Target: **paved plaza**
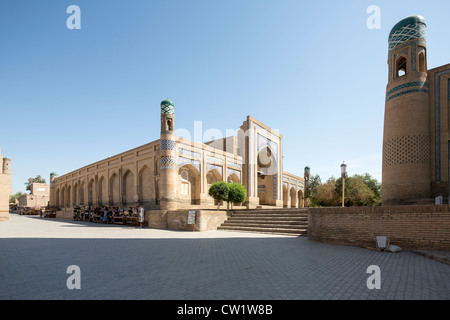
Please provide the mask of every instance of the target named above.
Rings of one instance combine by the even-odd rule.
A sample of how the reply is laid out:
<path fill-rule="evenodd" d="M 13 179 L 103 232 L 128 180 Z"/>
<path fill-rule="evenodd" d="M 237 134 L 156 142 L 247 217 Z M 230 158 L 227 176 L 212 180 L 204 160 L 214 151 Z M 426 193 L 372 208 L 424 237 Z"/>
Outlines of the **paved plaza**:
<path fill-rule="evenodd" d="M 410 251 L 396 253 L 380 252 L 362 248 L 311 242 L 305 237 L 296 237 L 219 231 L 203 232 L 183 232 L 98 224 L 11 214 L 9 221 L 0 223 L 0 299 L 111 299 L 232 300 L 365 299 L 450 299 L 450 265 L 429 258 Z M 371 274 L 367 273 L 367 268 L 373 264 L 380 268 L 381 289 L 368 289 L 367 281 Z M 80 289 L 68 289 L 67 280 L 71 275 L 66 269 L 74 264 L 80 268 Z"/>

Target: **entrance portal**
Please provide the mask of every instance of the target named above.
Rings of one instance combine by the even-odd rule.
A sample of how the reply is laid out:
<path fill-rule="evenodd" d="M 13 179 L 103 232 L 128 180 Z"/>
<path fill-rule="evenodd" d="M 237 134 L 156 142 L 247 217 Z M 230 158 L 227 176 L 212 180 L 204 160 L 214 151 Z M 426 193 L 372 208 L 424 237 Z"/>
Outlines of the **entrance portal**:
<path fill-rule="evenodd" d="M 257 164 L 258 184 L 258 195 L 261 205 L 276 205 L 276 195 L 277 171 L 277 163 L 274 157 L 270 148 L 267 145 L 258 152 Z"/>

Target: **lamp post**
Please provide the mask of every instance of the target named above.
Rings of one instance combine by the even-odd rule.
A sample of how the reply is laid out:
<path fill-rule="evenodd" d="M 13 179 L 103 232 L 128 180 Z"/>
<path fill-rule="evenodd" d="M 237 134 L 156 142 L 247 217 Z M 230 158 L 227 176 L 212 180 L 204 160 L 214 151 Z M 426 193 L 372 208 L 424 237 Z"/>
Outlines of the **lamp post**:
<path fill-rule="evenodd" d="M 342 207 L 345 207 L 344 197 L 345 183 L 346 169 L 347 165 L 344 163 L 342 164 L 341 165 L 341 169 L 342 187 Z"/>

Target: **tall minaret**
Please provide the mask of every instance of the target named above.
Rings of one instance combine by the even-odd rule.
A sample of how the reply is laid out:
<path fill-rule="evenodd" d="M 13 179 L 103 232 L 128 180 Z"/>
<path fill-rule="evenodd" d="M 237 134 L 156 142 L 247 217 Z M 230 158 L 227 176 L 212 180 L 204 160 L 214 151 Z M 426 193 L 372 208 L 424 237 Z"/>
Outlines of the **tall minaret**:
<path fill-rule="evenodd" d="M 310 167 L 308 166 L 307 165 L 304 169 L 304 195 L 306 191 L 310 183 Z M 305 197 L 304 198 L 304 207 L 309 207 L 309 199 Z"/>
<path fill-rule="evenodd" d="M 9 199 L 12 194 L 12 187 L 11 164 L 11 159 L 2 156 L 0 151 L 0 221 L 5 221 L 9 220 Z"/>
<path fill-rule="evenodd" d="M 430 125 L 429 94 L 427 78 L 426 35 L 426 25 L 423 17 L 415 15 L 402 20 L 394 26 L 389 35 L 389 49 L 388 58 L 389 72 L 386 93 L 383 145 L 382 186 L 382 204 L 402 204 L 409 200 L 413 202 L 419 199 L 430 198 Z"/>
<path fill-rule="evenodd" d="M 159 182 L 160 198 L 160 202 L 161 210 L 177 210 L 177 159 L 174 132 L 174 121 L 175 119 L 174 106 L 173 102 L 168 99 L 161 101 L 161 125 L 160 148 L 160 178 Z"/>

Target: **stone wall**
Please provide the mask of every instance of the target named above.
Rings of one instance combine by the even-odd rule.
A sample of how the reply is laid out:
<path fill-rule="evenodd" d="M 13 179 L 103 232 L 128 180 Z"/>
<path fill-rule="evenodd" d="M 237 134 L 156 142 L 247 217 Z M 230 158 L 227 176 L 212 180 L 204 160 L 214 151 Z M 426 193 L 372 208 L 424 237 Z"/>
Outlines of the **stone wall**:
<path fill-rule="evenodd" d="M 203 231 L 216 230 L 222 223 L 228 219 L 227 211 L 207 210 L 195 210 L 195 225 L 188 225 L 188 218 L 189 210 L 164 211 L 160 210 L 155 210 L 153 211 L 146 211 L 145 219 L 147 222 L 147 226 L 151 228 L 188 231 Z"/>
<path fill-rule="evenodd" d="M 387 236 L 391 243 L 406 249 L 425 249 L 450 250 L 450 205 L 425 205 L 413 206 L 390 206 L 368 207 L 334 208 L 309 208 L 308 239 L 314 241 L 366 247 L 375 247 L 375 236 Z"/>
<path fill-rule="evenodd" d="M 203 210 L 195 210 L 195 229 L 193 225 L 188 225 L 188 218 L 189 210 L 175 210 L 171 211 L 161 210 L 149 210 L 145 212 L 144 226 L 147 227 L 159 229 L 177 230 L 184 231 L 205 231 L 216 230 L 224 222 L 229 218 L 226 210 Z M 56 211 L 56 218 L 61 219 L 66 219 L 73 220 L 73 208 L 63 208 L 60 210 Z M 230 216 L 232 211 L 229 212 Z"/>

